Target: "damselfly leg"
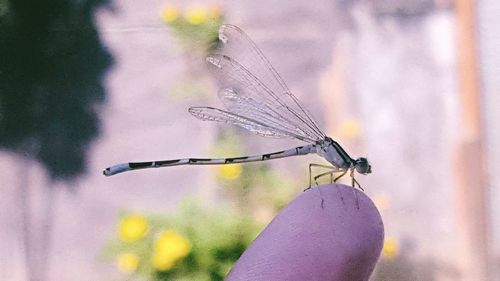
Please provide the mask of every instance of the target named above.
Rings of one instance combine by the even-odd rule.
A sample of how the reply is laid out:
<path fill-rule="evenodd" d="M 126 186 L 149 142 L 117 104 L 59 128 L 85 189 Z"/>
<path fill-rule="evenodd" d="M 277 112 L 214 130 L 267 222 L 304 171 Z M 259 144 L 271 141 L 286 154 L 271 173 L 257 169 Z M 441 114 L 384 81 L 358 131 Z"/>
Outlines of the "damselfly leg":
<path fill-rule="evenodd" d="M 303 190 L 306 191 L 312 188 L 312 168 L 314 167 L 328 169 L 329 171 L 322 173 L 319 175 L 320 177 L 327 174 L 331 174 L 339 170 L 337 168 L 333 166 L 319 164 L 311 163 L 309 165 L 309 187 Z M 324 205 L 324 200 L 322 195 L 321 190 L 318 185 L 319 185 L 317 181 L 318 176 L 314 176 L 314 181 L 320 194 L 321 200 L 321 205 L 322 209 Z M 341 196 L 342 200 L 343 202 L 343 198 Z"/>
<path fill-rule="evenodd" d="M 311 163 L 309 165 L 309 187 L 304 190 L 305 191 L 312 188 L 312 182 L 313 178 L 314 180 L 315 185 L 319 186 L 318 179 L 327 175 L 330 175 L 330 183 L 334 182 L 339 178 L 345 175 L 346 171 L 340 169 L 334 166 Z M 314 167 L 328 169 L 328 171 L 319 174 L 313 177 L 312 176 L 312 168 Z M 342 172 L 342 174 L 334 180 L 333 179 L 333 174 L 336 173 L 340 173 L 338 172 Z M 338 189 L 337 190 L 342 202 L 344 203 L 344 199 L 342 195 Z M 318 188 L 318 189 L 321 195 L 321 191 L 319 187 Z M 322 198 L 322 208 L 323 206 L 323 202 L 324 200 Z"/>
<path fill-rule="evenodd" d="M 320 164 L 310 163 L 309 166 L 309 186 L 303 191 L 305 191 L 311 188 L 312 186 L 312 178 L 313 180 L 312 173 L 312 168 L 314 167 L 327 169 L 329 170 L 328 173 L 333 172 L 332 173 L 335 171 L 335 167 L 334 167 L 330 165 L 324 165 Z M 316 185 L 318 185 L 317 181 L 315 180 Z M 334 171 L 332 172 L 332 170 L 334 170 Z M 316 177 L 315 178 L 316 180 Z"/>
<path fill-rule="evenodd" d="M 356 200 L 357 209 L 359 210 L 359 203 L 356 191 L 355 190 L 356 184 L 360 190 L 363 191 L 365 191 L 364 190 L 357 181 L 354 177 L 354 173 L 355 169 L 353 168 L 351 168 L 350 177 L 351 175 L 352 185 L 352 190 Z"/>
<path fill-rule="evenodd" d="M 340 178 L 346 174 L 346 171 L 333 167 L 331 167 L 332 170 L 319 174 L 314 177 L 314 182 L 317 184 L 315 185 L 319 185 L 317 180 L 322 177 L 327 176 L 325 175 L 330 175 L 332 179 L 332 175 L 335 173 L 342 173 L 333 180 L 333 184 L 334 183 Z"/>
<path fill-rule="evenodd" d="M 365 191 L 364 190 L 356 179 L 355 180 L 354 173 L 355 169 L 353 168 L 346 170 L 338 168 L 334 166 L 331 166 L 311 163 L 309 166 L 309 187 L 303 191 L 306 191 L 312 187 L 312 179 L 316 185 L 320 185 L 317 180 L 329 174 L 331 183 L 335 183 L 341 178 L 350 170 L 351 184 L 353 190 L 353 194 L 355 198 L 357 207 L 359 210 L 359 203 L 358 199 L 357 194 L 354 189 L 358 187 L 361 191 Z M 312 177 L 312 167 L 318 167 L 330 170 L 319 174 Z M 341 199 L 344 204 L 344 199 L 342 195 L 338 189 L 338 191 Z M 333 174 L 340 173 L 340 174 L 333 179 Z"/>

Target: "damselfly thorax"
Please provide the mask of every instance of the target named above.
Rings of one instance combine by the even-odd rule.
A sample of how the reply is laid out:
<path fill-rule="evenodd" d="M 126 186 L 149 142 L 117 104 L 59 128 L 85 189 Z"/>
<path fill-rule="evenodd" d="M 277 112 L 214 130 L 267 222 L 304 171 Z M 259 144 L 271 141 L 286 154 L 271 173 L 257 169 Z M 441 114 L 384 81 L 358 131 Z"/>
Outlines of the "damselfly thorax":
<path fill-rule="evenodd" d="M 339 169 L 343 170 L 354 169 L 361 174 L 366 174 L 371 173 L 371 166 L 368 162 L 366 158 L 361 157 L 356 159 L 351 158 L 343 148 L 335 141 L 329 137 L 325 137 L 325 139 L 316 142 L 315 149 L 316 149 L 316 153 L 324 158 L 334 166 Z"/>

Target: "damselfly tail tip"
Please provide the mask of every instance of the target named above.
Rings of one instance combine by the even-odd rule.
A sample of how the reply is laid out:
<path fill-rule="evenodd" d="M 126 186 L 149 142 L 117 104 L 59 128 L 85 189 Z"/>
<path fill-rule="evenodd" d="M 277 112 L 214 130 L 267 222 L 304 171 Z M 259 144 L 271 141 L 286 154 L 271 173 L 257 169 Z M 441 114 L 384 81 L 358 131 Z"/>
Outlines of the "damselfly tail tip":
<path fill-rule="evenodd" d="M 103 170 L 103 174 L 106 176 L 110 176 L 127 171 L 131 169 L 128 163 L 124 163 L 126 164 L 121 164 L 110 167 L 107 168 Z"/>
<path fill-rule="evenodd" d="M 112 175 L 111 170 L 110 168 L 107 168 L 103 170 L 103 175 L 107 176 L 111 176 Z"/>

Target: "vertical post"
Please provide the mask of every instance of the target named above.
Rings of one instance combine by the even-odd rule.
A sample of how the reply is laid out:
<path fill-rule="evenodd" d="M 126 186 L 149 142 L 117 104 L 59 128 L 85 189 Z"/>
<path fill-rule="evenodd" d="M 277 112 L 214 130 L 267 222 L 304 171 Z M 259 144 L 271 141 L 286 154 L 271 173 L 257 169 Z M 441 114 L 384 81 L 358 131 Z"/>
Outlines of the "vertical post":
<path fill-rule="evenodd" d="M 456 145 L 456 155 L 454 167 L 454 177 L 456 190 L 457 208 L 459 251 L 458 256 L 460 265 L 463 271 L 463 280 L 489 280 L 488 256 L 489 220 L 488 192 L 487 187 L 485 158 L 482 140 L 480 108 L 479 82 L 477 67 L 475 7 L 474 0 L 456 0 L 457 32 L 459 97 L 460 120 L 461 128 Z"/>
<path fill-rule="evenodd" d="M 500 281 L 500 268 L 494 259 L 500 255 L 500 175 L 498 172 L 498 163 L 500 163 L 500 125 L 497 120 L 500 120 L 500 79 L 500 52 L 498 52 L 498 46 L 500 46 L 500 19 L 498 16 L 500 13 L 500 1 L 496 0 L 480 0 L 477 5 L 478 37 L 479 42 L 478 47 L 480 58 L 479 62 L 481 77 L 481 91 L 482 103 L 484 107 L 484 127 L 487 131 L 485 139 L 485 150 L 487 154 L 489 178 L 489 187 L 491 223 L 490 240 L 490 268 L 491 280 Z"/>

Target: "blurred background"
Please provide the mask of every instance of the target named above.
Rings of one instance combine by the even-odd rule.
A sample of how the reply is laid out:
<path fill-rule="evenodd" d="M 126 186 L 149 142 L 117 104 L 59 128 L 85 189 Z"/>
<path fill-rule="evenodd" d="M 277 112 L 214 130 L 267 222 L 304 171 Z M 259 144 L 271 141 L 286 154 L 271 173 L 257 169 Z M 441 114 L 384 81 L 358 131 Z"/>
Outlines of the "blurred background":
<path fill-rule="evenodd" d="M 241 165 L 215 166 L 186 166 L 138 171 L 105 178 L 101 169 L 120 162 L 173 159 L 188 157 L 227 157 L 278 151 L 301 144 L 296 140 L 266 139 L 232 127 L 195 120 L 186 110 L 191 106 L 220 106 L 214 79 L 208 73 L 203 59 L 217 40 L 217 28 L 222 22 L 238 25 L 258 44 L 293 92 L 313 114 L 326 133 L 341 143 L 352 156 L 366 156 L 372 162 L 373 174 L 357 178 L 378 207 L 385 223 L 386 241 L 372 280 L 500 280 L 500 174 L 495 164 L 500 163 L 500 29 L 500 4 L 493 0 L 389 0 L 377 1 L 351 0 L 283 1 L 180 1 L 42 0 L 0 0 L 0 280 L 222 280 L 244 249 L 283 206 L 308 186 L 308 163 L 325 163 L 317 155 Z"/>

